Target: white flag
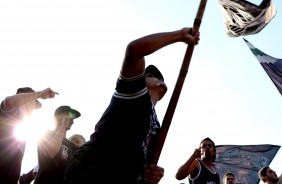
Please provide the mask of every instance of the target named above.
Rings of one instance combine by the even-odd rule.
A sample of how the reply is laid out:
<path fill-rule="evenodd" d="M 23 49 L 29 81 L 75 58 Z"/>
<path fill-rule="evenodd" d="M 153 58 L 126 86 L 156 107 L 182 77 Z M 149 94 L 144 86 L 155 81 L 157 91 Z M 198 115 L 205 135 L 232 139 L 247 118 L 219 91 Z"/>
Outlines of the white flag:
<path fill-rule="evenodd" d="M 218 0 L 222 11 L 224 15 L 225 29 L 226 34 L 231 37 L 236 37 L 241 36 L 252 35 L 257 33 L 261 31 L 272 19 L 276 14 L 276 9 L 272 1 L 273 0 L 262 0 L 261 5 L 256 5 L 252 3 L 245 0 Z"/>

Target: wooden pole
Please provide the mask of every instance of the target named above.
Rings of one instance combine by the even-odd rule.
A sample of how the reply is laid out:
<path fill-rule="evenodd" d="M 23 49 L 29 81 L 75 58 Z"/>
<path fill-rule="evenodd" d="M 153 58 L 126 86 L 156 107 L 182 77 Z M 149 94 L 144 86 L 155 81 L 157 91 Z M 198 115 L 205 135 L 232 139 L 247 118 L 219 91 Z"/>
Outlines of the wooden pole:
<path fill-rule="evenodd" d="M 157 164 L 158 161 L 168 132 L 175 110 L 178 101 L 182 88 L 184 82 L 186 77 L 192 56 L 194 48 L 194 45 L 188 45 L 183 61 L 179 75 L 171 98 L 164 118 L 162 124 L 161 128 L 158 135 L 157 140 L 155 147 L 153 151 L 153 155 L 152 160 L 150 160 L 151 165 L 152 164 Z M 207 0 L 201 0 L 196 16 L 194 20 L 193 28 L 197 31 L 199 31 L 200 26 L 201 22 L 204 12 L 206 6 Z"/>

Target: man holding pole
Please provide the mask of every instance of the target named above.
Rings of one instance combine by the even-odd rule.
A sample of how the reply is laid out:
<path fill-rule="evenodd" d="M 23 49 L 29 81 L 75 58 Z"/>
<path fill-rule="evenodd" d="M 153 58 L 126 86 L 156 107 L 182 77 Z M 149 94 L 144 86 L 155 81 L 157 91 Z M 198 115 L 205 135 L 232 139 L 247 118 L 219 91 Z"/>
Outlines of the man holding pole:
<path fill-rule="evenodd" d="M 164 173 L 164 169 L 154 164 L 150 164 L 151 151 L 154 146 L 154 139 L 160 127 L 154 108 L 158 101 L 163 97 L 167 90 L 162 74 L 155 66 L 151 65 L 145 68 L 145 57 L 164 47 L 177 42 L 182 42 L 193 45 L 198 43 L 199 39 L 199 33 L 190 28 L 183 28 L 183 29 L 171 32 L 158 33 L 146 36 L 133 41 L 128 44 L 118 80 L 117 79 L 116 90 L 113 95 L 110 104 L 95 127 L 95 132 L 91 135 L 90 140 L 80 147 L 74 154 L 65 173 L 64 184 L 73 184 L 88 183 L 91 181 L 96 184 L 113 183 L 135 184 L 139 183 L 146 184 L 158 184 Z"/>

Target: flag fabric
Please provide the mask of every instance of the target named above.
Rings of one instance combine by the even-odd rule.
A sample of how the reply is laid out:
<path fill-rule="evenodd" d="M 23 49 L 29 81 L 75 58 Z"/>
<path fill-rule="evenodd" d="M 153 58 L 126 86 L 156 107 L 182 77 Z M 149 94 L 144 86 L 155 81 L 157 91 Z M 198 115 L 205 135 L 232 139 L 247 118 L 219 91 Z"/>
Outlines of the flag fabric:
<path fill-rule="evenodd" d="M 224 16 L 225 28 L 225 32 L 228 36 L 233 37 L 251 35 L 255 34 L 259 32 L 273 19 L 276 14 L 276 9 L 274 3 L 270 0 L 262 0 L 261 5 L 256 5 L 248 1 L 244 0 L 218 0 L 222 12 Z"/>
<path fill-rule="evenodd" d="M 278 59 L 270 56 L 261 51 L 255 47 L 248 41 L 245 38 L 244 40 L 245 42 L 248 46 L 266 72 L 277 88 L 281 95 L 282 95 L 282 59 Z"/>
<path fill-rule="evenodd" d="M 214 163 L 218 169 L 220 174 L 221 184 L 223 177 L 226 172 L 232 172 L 235 177 L 236 184 L 259 184 L 258 170 L 265 166 L 269 166 L 271 162 L 280 148 L 280 146 L 267 144 L 263 144 L 261 145 L 220 145 L 216 146 L 216 159 Z"/>

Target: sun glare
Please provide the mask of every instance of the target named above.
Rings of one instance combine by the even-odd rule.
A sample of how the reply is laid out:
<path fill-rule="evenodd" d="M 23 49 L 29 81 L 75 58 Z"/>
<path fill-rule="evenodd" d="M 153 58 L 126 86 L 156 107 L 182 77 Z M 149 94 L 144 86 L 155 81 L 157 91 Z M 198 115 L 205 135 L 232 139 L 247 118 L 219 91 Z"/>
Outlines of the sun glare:
<path fill-rule="evenodd" d="M 37 113 L 35 113 L 30 117 L 25 118 L 15 129 L 14 134 L 14 135 L 16 138 L 22 141 L 32 142 L 34 143 L 38 141 L 41 137 L 46 129 L 51 129 L 53 128 L 52 123 L 52 121 L 45 122 L 46 120 L 44 115 Z"/>

